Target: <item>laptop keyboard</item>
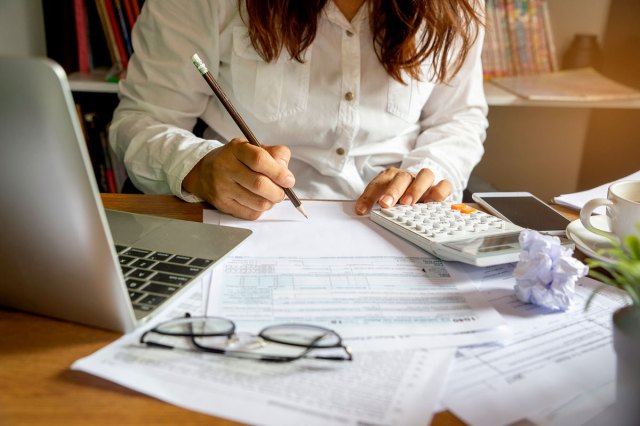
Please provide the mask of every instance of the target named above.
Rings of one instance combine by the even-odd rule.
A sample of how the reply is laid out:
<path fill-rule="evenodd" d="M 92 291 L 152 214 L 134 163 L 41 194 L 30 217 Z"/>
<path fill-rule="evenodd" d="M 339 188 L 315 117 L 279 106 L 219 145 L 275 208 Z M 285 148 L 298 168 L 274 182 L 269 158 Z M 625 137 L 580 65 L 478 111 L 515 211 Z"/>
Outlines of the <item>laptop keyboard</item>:
<path fill-rule="evenodd" d="M 131 247 L 116 245 L 119 260 L 125 279 L 131 301 L 135 310 L 147 313 L 155 309 L 199 275 L 213 260 L 155 251 Z"/>

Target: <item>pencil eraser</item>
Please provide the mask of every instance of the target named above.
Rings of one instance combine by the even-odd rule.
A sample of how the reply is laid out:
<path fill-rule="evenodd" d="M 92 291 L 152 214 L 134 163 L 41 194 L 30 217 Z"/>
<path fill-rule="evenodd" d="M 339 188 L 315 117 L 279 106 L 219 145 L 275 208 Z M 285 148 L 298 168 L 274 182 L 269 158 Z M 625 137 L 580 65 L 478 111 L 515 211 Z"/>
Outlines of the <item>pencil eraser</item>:
<path fill-rule="evenodd" d="M 192 56 L 192 61 L 195 66 L 199 71 L 202 75 L 209 71 L 208 70 L 206 66 L 197 53 Z"/>

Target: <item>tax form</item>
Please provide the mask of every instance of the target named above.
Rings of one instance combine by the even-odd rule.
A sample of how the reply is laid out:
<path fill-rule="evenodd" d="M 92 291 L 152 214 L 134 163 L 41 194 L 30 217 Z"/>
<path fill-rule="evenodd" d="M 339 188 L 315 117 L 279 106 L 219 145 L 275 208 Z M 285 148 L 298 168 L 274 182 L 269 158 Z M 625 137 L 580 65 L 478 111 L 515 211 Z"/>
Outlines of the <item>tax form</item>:
<path fill-rule="evenodd" d="M 381 349 L 395 343 L 405 348 L 453 346 L 499 340 L 509 335 L 503 319 L 477 290 L 465 272 L 461 272 L 374 223 L 369 218 L 355 215 L 353 202 L 320 202 L 306 201 L 305 207 L 311 219 L 303 219 L 287 204 L 278 205 L 258 221 L 248 222 L 211 211 L 205 212 L 205 222 L 249 228 L 253 233 L 246 245 L 240 248 L 214 271 L 208 313 L 233 319 L 241 327 L 255 331 L 267 325 L 282 322 L 310 323 L 335 329 L 352 348 Z"/>
<path fill-rule="evenodd" d="M 351 338 L 417 333 L 427 335 L 463 334 L 474 331 L 490 329 L 503 323 L 502 319 L 475 289 L 473 284 L 465 276 L 451 272 L 441 260 L 422 257 L 413 258 L 382 256 L 378 257 L 251 257 L 234 256 L 214 271 L 209 310 L 216 315 L 230 318 L 243 328 L 255 331 L 267 325 L 278 323 L 308 323 L 335 329 L 351 346 Z"/>
<path fill-rule="evenodd" d="M 576 286 L 577 299 L 574 306 L 567 312 L 554 312 L 518 301 L 513 292 L 515 280 L 512 276 L 512 265 L 502 265 L 477 271 L 476 280 L 492 303 L 505 318 L 514 331 L 514 338 L 502 344 L 484 345 L 459 349 L 446 385 L 443 404 L 467 423 L 480 426 L 485 425 L 508 424 L 524 419 L 539 425 L 552 425 L 583 424 L 598 414 L 615 400 L 615 355 L 612 344 L 611 316 L 614 311 L 627 303 L 622 292 L 607 285 L 593 300 L 589 310 L 584 312 L 584 304 L 591 293 L 600 283 L 589 278 L 582 278 Z"/>
<path fill-rule="evenodd" d="M 142 329 L 121 338 L 92 355 L 75 362 L 72 369 L 86 372 L 184 408 L 249 424 L 283 426 L 304 424 L 308 426 L 341 425 L 378 425 L 421 426 L 429 424 L 453 355 L 454 349 L 362 351 L 356 354 L 352 362 L 338 362 L 311 360 L 301 360 L 290 363 L 269 363 L 224 357 L 218 355 L 192 351 L 149 348 L 138 343 Z M 175 301 L 170 309 L 164 312 L 147 327 L 170 318 L 183 317 L 185 312 L 202 313 L 202 296 L 198 287 L 193 287 Z"/>

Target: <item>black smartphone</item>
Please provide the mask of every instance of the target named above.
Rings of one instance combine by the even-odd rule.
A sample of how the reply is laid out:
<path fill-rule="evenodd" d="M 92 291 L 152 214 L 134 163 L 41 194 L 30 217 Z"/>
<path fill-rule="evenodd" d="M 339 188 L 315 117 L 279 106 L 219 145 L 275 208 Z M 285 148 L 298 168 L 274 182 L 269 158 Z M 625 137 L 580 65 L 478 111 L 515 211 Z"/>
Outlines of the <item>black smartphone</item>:
<path fill-rule="evenodd" d="M 486 193 L 476 193 L 472 195 L 473 200 L 488 212 L 496 216 L 509 221 L 521 227 L 535 230 L 545 234 L 565 236 L 565 231 L 570 221 L 547 204 L 532 194 L 527 192 L 488 192 Z"/>

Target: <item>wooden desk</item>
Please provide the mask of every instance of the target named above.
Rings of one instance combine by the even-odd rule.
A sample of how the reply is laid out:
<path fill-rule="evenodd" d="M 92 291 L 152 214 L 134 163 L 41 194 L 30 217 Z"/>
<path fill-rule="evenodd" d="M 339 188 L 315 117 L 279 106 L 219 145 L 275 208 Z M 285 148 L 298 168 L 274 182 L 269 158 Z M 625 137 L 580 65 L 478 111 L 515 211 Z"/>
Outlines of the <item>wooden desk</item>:
<path fill-rule="evenodd" d="M 133 425 L 176 424 L 201 425 L 234 425 L 238 423 L 199 414 L 165 403 L 91 375 L 70 370 L 69 366 L 76 360 L 91 354 L 119 337 L 117 333 L 6 309 L 0 309 L 0 425 L 116 425 L 120 424 Z M 170 196 L 103 194 L 102 198 L 106 208 L 142 213 L 201 222 L 203 206 L 199 204 L 189 204 Z M 432 425 L 464 425 L 450 411 L 436 414 L 433 420 Z"/>

